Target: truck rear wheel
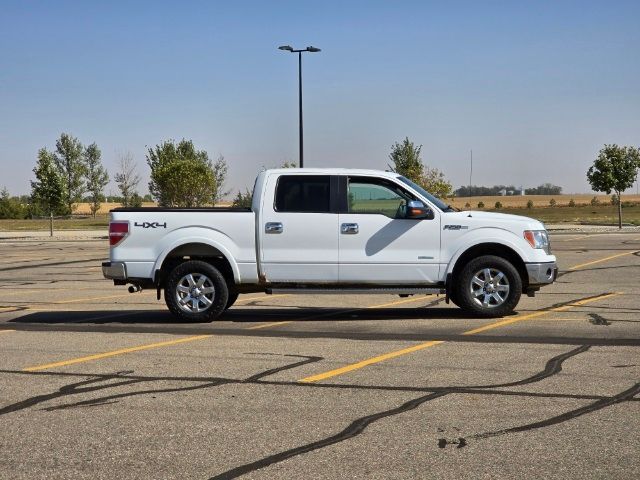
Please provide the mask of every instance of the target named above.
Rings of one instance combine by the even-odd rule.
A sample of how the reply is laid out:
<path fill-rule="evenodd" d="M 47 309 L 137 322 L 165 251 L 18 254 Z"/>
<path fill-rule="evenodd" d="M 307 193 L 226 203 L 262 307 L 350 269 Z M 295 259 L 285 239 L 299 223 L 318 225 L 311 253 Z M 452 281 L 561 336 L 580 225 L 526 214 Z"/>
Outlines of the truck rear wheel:
<path fill-rule="evenodd" d="M 512 312 L 520 299 L 522 291 L 522 281 L 516 268 L 508 261 L 501 257 L 487 255 L 473 259 L 463 268 L 455 282 L 455 302 L 464 310 L 476 316 L 485 317 L 500 317 Z"/>
<path fill-rule="evenodd" d="M 225 310 L 229 297 L 228 287 L 222 274 L 213 266 L 207 262 L 192 260 L 177 265 L 170 273 L 165 288 L 165 301 L 170 311 L 181 320 L 189 322 L 198 322 L 213 321 Z"/>

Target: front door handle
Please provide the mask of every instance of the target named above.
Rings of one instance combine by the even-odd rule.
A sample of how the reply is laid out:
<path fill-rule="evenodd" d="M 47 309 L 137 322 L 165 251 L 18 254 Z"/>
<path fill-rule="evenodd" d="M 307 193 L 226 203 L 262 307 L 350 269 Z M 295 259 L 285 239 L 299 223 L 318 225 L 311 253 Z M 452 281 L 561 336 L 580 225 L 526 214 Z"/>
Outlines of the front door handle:
<path fill-rule="evenodd" d="M 267 222 L 265 226 L 265 233 L 270 234 L 279 234 L 283 232 L 283 224 L 280 222 Z"/>
<path fill-rule="evenodd" d="M 341 233 L 344 234 L 357 234 L 359 231 L 359 227 L 357 223 L 345 223 L 341 224 Z"/>

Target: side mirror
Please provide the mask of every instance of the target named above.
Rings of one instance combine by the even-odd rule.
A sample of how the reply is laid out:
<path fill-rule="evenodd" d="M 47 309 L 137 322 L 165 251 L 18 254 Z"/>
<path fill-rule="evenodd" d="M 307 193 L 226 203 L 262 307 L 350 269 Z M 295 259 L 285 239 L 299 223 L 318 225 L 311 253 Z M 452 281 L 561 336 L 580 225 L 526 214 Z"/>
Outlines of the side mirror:
<path fill-rule="evenodd" d="M 431 208 L 427 207 L 420 201 L 410 201 L 407 205 L 407 211 L 406 218 L 413 219 L 427 219 L 429 220 L 434 219 L 435 215 Z"/>

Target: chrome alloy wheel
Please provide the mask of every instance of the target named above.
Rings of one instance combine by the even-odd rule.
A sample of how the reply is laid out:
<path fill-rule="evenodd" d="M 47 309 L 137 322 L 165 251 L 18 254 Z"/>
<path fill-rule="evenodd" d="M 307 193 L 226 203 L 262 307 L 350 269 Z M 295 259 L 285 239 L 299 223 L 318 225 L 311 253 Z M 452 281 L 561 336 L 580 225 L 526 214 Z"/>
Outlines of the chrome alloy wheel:
<path fill-rule="evenodd" d="M 507 300 L 510 290 L 509 281 L 504 273 L 494 268 L 484 268 L 475 273 L 470 282 L 469 289 L 474 302 L 483 308 L 494 308 L 500 306 Z"/>
<path fill-rule="evenodd" d="M 205 311 L 213 304 L 213 299 L 215 295 L 215 289 L 211 280 L 206 275 L 199 273 L 188 274 L 181 278 L 176 289 L 176 298 L 179 308 L 188 313 L 197 313 Z"/>

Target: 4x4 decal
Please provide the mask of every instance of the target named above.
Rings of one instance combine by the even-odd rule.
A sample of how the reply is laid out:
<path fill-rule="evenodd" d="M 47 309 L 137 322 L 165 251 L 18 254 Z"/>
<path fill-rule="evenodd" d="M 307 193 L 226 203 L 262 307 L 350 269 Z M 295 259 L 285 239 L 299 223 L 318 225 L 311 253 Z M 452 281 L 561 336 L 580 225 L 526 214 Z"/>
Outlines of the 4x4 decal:
<path fill-rule="evenodd" d="M 166 221 L 165 223 L 151 222 L 144 222 L 140 223 L 135 221 L 134 226 L 138 227 L 147 228 L 157 228 L 161 227 L 166 229 Z"/>

